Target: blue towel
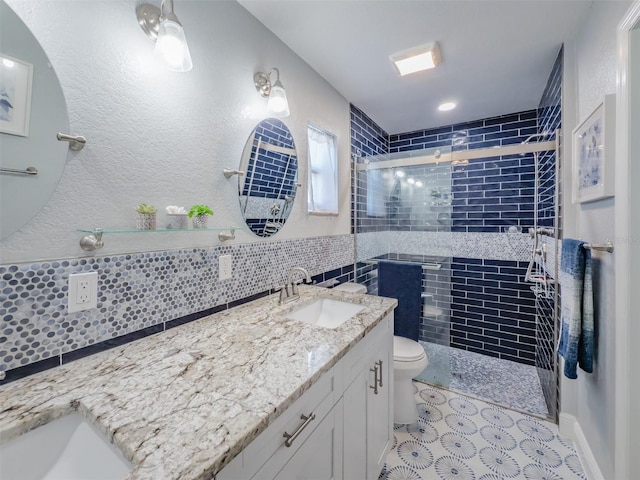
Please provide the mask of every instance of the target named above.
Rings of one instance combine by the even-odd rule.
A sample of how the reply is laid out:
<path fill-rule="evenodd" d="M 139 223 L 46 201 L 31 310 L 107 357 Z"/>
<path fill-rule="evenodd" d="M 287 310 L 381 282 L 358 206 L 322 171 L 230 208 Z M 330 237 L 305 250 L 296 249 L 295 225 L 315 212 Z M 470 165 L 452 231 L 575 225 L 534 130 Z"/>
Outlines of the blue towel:
<path fill-rule="evenodd" d="M 558 351 L 565 359 L 564 373 L 567 378 L 577 379 L 577 364 L 587 373 L 593 373 L 594 329 L 594 323 L 592 277 L 591 256 L 590 250 L 583 248 L 584 242 L 571 239 L 563 239 L 559 280 L 562 288 L 561 317 L 561 328 Z"/>
<path fill-rule="evenodd" d="M 421 297 L 422 289 L 422 265 L 417 263 L 379 260 L 378 265 L 378 295 L 398 299 L 398 304 L 394 316 L 394 335 L 402 336 L 413 340 L 418 341 L 422 301 Z"/>

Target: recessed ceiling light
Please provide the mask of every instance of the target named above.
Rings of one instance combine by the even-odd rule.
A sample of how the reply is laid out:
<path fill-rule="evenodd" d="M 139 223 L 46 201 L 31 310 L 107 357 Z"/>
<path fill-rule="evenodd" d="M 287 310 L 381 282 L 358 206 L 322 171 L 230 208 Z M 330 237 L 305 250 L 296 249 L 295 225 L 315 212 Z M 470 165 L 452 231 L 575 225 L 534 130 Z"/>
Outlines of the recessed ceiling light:
<path fill-rule="evenodd" d="M 448 111 L 453 109 L 456 107 L 456 103 L 451 102 L 447 102 L 442 104 L 438 107 L 438 110 L 443 111 Z"/>
<path fill-rule="evenodd" d="M 403 178 L 405 175 L 404 171 L 400 170 L 397 170 L 395 173 L 395 175 L 399 178 Z"/>
<path fill-rule="evenodd" d="M 8 68 L 12 68 L 16 65 L 15 64 L 12 60 L 3 57 L 2 60 L 3 65 Z"/>
<path fill-rule="evenodd" d="M 432 68 L 438 65 L 441 62 L 439 48 L 437 42 L 432 42 L 427 44 L 401 51 L 390 56 L 390 59 L 401 76 Z"/>
<path fill-rule="evenodd" d="M 408 178 L 407 181 L 410 184 L 415 184 L 415 179 L 413 178 Z"/>

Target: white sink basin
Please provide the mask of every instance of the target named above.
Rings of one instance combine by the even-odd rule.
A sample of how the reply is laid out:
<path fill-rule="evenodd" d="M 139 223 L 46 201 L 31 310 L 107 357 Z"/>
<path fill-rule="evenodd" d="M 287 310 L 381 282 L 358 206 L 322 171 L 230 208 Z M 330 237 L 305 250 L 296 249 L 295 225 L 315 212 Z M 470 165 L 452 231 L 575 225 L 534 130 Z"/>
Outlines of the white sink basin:
<path fill-rule="evenodd" d="M 104 439 L 82 415 L 75 413 L 58 419 L 0 445 L 0 480 L 34 480 L 38 479 L 55 480 L 112 480 L 125 478 L 131 471 L 131 465 L 113 445 Z"/>
<path fill-rule="evenodd" d="M 334 329 L 343 324 L 344 322 L 365 309 L 364 306 L 347 302 L 331 299 L 323 298 L 317 300 L 310 304 L 289 313 L 285 318 L 301 321 L 311 325 Z"/>

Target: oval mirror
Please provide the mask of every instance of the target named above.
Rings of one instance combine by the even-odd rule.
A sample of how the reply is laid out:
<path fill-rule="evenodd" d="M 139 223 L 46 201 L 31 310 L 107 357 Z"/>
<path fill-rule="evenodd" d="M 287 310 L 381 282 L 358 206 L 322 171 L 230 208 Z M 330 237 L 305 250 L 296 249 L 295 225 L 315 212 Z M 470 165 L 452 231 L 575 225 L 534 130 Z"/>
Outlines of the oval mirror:
<path fill-rule="evenodd" d="M 249 137 L 244 148 L 239 169 L 244 173 L 238 180 L 240 207 L 247 226 L 258 236 L 268 237 L 278 232 L 286 221 L 292 209 L 297 187 L 297 154 L 292 134 L 283 122 L 273 117 L 262 121 L 258 124 Z"/>
<path fill-rule="evenodd" d="M 4 1 L 0 2 L 0 240 L 5 238 L 16 231 L 35 216 L 47 202 L 58 184 L 65 166 L 68 150 L 68 143 L 58 141 L 56 137 L 57 132 L 69 133 L 69 123 L 62 89 L 45 53 L 29 29 Z M 38 171 L 34 176 L 25 172 L 29 167 Z"/>

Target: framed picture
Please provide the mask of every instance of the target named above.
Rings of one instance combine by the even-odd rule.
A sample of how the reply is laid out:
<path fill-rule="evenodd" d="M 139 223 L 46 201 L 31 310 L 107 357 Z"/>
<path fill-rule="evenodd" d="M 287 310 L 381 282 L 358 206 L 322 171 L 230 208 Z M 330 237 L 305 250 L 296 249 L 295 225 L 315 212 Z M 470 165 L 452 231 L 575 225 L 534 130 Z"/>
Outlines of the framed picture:
<path fill-rule="evenodd" d="M 33 65 L 15 58 L 0 53 L 0 133 L 4 133 L 28 137 L 29 130 L 33 73 Z"/>
<path fill-rule="evenodd" d="M 573 130 L 573 198 L 573 203 L 582 203 L 614 196 L 615 140 L 615 95 L 607 95 L 604 100 L 578 127 Z"/>

